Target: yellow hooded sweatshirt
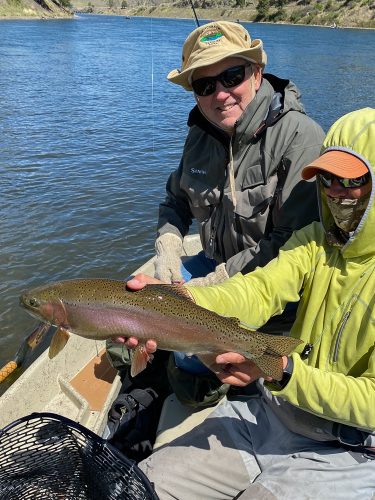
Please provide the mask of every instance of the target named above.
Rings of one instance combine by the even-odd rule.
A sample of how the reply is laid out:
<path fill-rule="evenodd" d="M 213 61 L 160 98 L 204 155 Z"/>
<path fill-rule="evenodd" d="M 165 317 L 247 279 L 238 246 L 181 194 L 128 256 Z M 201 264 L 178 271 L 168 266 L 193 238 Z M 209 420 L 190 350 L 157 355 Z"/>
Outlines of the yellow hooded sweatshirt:
<path fill-rule="evenodd" d="M 319 193 L 319 204 L 323 223 L 315 222 L 296 232 L 281 249 L 278 257 L 265 266 L 246 275 L 238 274 L 221 285 L 209 287 L 188 287 L 196 303 L 225 316 L 240 318 L 242 322 L 259 329 L 271 316 L 281 313 L 288 302 L 297 302 L 302 294 L 295 322 L 290 335 L 304 341 L 299 351 L 292 354 L 294 365 L 292 377 L 284 389 L 271 392 L 293 405 L 316 416 L 336 422 L 365 429 L 371 432 L 375 431 L 375 213 L 374 201 L 375 181 L 375 109 L 366 108 L 348 114 L 339 119 L 330 129 L 324 142 L 322 153 L 330 149 L 347 151 L 361 158 L 369 168 L 372 180 L 372 190 L 367 208 L 357 228 L 342 248 L 328 245 L 325 230 L 334 223 L 323 193 Z M 302 359 L 300 353 L 307 342 L 314 346 L 307 359 Z"/>

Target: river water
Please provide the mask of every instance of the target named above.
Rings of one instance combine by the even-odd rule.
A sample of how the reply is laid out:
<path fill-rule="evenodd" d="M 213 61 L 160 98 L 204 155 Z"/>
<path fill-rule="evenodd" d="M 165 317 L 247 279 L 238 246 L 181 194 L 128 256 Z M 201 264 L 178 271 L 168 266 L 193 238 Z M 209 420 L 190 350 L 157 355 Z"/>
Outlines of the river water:
<path fill-rule="evenodd" d="M 80 15 L 72 20 L 38 21 L 0 21 L 0 366 L 13 357 L 24 335 L 36 322 L 18 306 L 18 297 L 25 288 L 55 280 L 83 277 L 124 278 L 152 255 L 158 204 L 164 196 L 164 186 L 170 171 L 177 166 L 186 131 L 186 116 L 193 103 L 191 94 L 168 82 L 165 74 L 180 65 L 180 50 L 186 36 L 195 26 L 193 20 L 182 20 Z M 267 71 L 292 80 L 300 87 L 307 112 L 326 129 L 341 115 L 354 109 L 374 105 L 375 57 L 375 31 L 258 24 L 245 24 L 254 38 L 262 38 L 269 56 Z"/>

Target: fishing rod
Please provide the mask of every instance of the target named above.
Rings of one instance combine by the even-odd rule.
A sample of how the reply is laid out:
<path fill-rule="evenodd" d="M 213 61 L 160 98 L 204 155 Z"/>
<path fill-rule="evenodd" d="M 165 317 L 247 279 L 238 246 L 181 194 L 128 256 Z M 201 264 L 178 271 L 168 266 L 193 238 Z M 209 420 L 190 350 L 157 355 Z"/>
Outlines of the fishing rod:
<path fill-rule="evenodd" d="M 38 324 L 38 325 L 23 341 L 18 350 L 13 360 L 9 362 L 0 369 L 0 384 L 12 373 L 21 366 L 25 359 L 27 354 L 34 349 L 42 340 L 49 329 L 50 325 L 42 322 Z"/>
<path fill-rule="evenodd" d="M 193 3 L 193 0 L 190 0 L 190 4 L 192 8 L 194 14 L 195 20 L 197 27 L 200 27 L 199 21 L 197 16 L 196 13 Z"/>

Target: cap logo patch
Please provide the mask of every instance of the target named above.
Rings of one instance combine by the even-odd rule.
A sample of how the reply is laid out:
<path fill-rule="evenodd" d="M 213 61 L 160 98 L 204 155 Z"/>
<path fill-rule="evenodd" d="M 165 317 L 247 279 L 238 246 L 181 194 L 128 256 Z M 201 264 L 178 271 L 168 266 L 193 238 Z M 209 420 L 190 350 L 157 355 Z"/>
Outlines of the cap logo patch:
<path fill-rule="evenodd" d="M 223 37 L 223 35 L 221 32 L 215 31 L 216 32 L 209 33 L 202 37 L 201 36 L 200 42 L 208 45 L 215 44 L 219 39 Z"/>

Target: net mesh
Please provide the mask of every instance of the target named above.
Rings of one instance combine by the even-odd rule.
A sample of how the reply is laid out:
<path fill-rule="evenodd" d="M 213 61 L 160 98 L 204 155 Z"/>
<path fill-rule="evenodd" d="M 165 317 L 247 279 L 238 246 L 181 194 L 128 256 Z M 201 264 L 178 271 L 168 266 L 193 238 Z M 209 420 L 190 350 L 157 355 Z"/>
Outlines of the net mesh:
<path fill-rule="evenodd" d="M 17 420 L 0 431 L 0 500 L 41 499 L 81 500 L 79 499 L 101 500 L 105 499 L 158 500 L 151 484 L 135 462 L 127 458 L 103 439 L 79 424 L 59 415 L 48 413 L 35 413 Z"/>

